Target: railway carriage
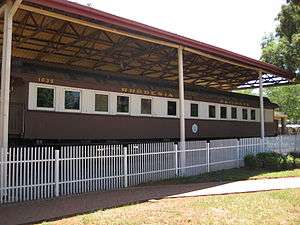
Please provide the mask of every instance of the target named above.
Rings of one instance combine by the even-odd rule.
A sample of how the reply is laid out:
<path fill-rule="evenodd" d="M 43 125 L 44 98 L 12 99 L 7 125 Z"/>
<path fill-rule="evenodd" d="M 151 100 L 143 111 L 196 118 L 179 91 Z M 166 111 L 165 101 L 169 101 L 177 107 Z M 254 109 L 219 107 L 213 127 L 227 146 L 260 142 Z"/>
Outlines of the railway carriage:
<path fill-rule="evenodd" d="M 68 1 L 58 0 L 24 0 L 22 1 L 2 1 L 0 13 L 4 14 L 1 27 L 3 52 L 2 56 L 0 109 L 0 146 L 5 148 L 9 145 L 39 144 L 37 145 L 115 142 L 143 142 L 168 140 L 181 141 L 183 150 L 184 140 L 192 140 L 225 138 L 260 137 L 276 135 L 277 125 L 273 118 L 274 110 L 277 106 L 266 98 L 262 102 L 262 86 L 293 83 L 296 78 L 295 74 L 272 65 L 249 58 L 230 51 L 101 11 Z M 260 98 L 229 92 L 240 87 L 260 87 Z"/>
<path fill-rule="evenodd" d="M 55 67 L 44 64 L 36 64 L 32 62 L 18 61 L 13 63 L 12 76 L 9 128 L 10 142 L 15 144 L 84 143 L 153 141 L 166 140 L 179 140 L 179 105 L 177 84 L 169 81 L 159 81 L 147 78 L 139 79 L 126 76 L 82 70 L 75 70 L 71 68 Z M 186 139 L 190 140 L 224 138 L 232 138 L 260 136 L 259 97 L 223 91 L 211 88 L 205 88 L 186 85 L 185 90 Z M 277 134 L 277 126 L 273 119 L 274 109 L 278 107 L 265 98 L 264 105 L 266 135 L 272 136 Z"/>

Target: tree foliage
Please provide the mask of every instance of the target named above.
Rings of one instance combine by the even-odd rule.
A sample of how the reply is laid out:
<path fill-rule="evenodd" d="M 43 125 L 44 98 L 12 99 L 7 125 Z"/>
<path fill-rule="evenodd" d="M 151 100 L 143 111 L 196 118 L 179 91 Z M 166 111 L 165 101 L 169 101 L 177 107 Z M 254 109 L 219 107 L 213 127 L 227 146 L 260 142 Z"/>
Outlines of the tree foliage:
<path fill-rule="evenodd" d="M 283 5 L 281 11 L 278 15 L 276 19 L 279 23 L 274 34 L 270 34 L 264 37 L 262 43 L 262 54 L 261 59 L 266 62 L 276 65 L 282 68 L 299 74 L 300 62 L 300 4 L 295 2 L 291 2 L 286 5 Z"/>
<path fill-rule="evenodd" d="M 296 122 L 300 120 L 300 86 L 299 84 L 297 85 L 293 85 L 281 87 L 270 87 L 265 89 L 265 93 L 269 99 L 273 102 L 278 104 L 280 108 L 278 109 L 288 115 L 289 118 L 292 122 Z"/>
<path fill-rule="evenodd" d="M 262 53 L 261 60 L 273 64 L 290 71 L 300 76 L 300 7 L 299 0 L 289 0 L 286 5 L 282 6 L 281 10 L 276 19 L 279 22 L 275 32 L 264 37 L 261 45 L 262 47 Z M 300 119 L 300 85 L 294 85 L 292 86 L 272 87 L 266 89 L 266 94 L 272 102 L 276 103 L 280 106 L 280 110 L 287 114 L 290 120 L 295 122 Z"/>

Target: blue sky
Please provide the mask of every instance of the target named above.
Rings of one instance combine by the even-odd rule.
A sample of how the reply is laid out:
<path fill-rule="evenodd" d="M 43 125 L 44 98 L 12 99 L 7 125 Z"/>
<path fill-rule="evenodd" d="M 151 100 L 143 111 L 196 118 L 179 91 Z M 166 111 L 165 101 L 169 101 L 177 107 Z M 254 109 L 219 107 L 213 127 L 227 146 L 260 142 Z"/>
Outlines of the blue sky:
<path fill-rule="evenodd" d="M 280 10 L 282 4 L 285 4 L 286 0 L 253 0 L 249 1 L 243 0 L 186 0 L 182 1 L 178 0 L 152 0 L 150 1 L 134 0 L 72 0 L 81 4 L 91 3 L 93 7 L 113 14 L 140 22 L 191 38 L 248 56 L 257 59 L 260 57 L 260 45 L 262 37 L 267 33 L 274 31 L 276 24 L 274 19 Z"/>

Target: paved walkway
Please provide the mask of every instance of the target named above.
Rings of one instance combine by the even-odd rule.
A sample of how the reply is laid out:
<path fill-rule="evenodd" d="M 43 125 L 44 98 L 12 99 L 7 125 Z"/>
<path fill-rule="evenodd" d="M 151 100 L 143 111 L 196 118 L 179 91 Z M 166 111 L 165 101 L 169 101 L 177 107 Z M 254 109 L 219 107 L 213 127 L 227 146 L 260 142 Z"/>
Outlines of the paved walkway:
<path fill-rule="evenodd" d="M 250 180 L 233 182 L 220 185 L 193 191 L 175 195 L 168 196 L 172 198 L 177 197 L 192 197 L 210 195 L 230 194 L 237 193 L 254 192 L 261 191 L 276 190 L 294 188 L 300 188 L 300 177 L 296 177 L 292 178 L 284 178 L 272 179 L 254 180 Z"/>
<path fill-rule="evenodd" d="M 170 197 L 186 197 L 206 195 L 217 194 L 226 194 L 240 192 L 246 192 L 268 190 L 272 190 L 292 188 L 300 188 L 300 177 L 296 178 L 286 178 L 262 180 L 253 180 L 228 183 L 201 183 L 189 184 L 171 185 L 149 186 L 130 188 L 113 191 L 89 193 L 72 196 L 63 197 L 47 200 L 41 200 L 0 206 L 0 225 L 5 225 L 31 223 L 39 221 L 49 220 L 97 210 L 120 206 L 123 205 L 147 201 L 151 199 L 160 199 Z"/>

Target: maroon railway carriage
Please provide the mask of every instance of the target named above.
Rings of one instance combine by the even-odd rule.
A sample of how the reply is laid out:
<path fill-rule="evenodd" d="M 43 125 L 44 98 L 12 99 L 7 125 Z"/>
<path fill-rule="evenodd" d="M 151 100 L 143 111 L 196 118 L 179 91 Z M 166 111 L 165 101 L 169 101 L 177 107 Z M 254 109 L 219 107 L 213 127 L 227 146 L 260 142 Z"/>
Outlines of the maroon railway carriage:
<path fill-rule="evenodd" d="M 39 65 L 26 62 L 13 63 L 10 105 L 9 134 L 11 144 L 19 144 L 79 143 L 124 142 L 170 140 L 179 140 L 179 105 L 177 83 L 148 79 L 128 78 L 128 76 L 103 74 L 89 71 L 81 71 L 43 65 Z M 185 85 L 185 95 L 186 136 L 188 140 L 197 139 L 235 138 L 260 136 L 260 128 L 259 97 Z M 277 106 L 265 98 L 264 102 L 265 108 L 265 127 L 267 136 L 277 135 L 277 126 L 273 119 L 274 110 Z"/>
<path fill-rule="evenodd" d="M 2 27 L 0 30 L 3 34 L 2 84 L 0 126 L 1 146 L 7 147 L 7 133 L 9 133 L 10 144 L 30 144 L 114 142 L 172 140 L 182 140 L 224 138 L 257 137 L 275 135 L 277 130 L 273 119 L 274 109 L 278 106 L 265 99 L 265 128 L 260 125 L 259 98 L 228 92 L 242 85 L 252 87 L 267 85 L 292 83 L 295 78 L 295 74 L 272 65 L 249 58 L 221 48 L 216 47 L 172 33 L 71 2 L 62 0 L 24 0 L 14 2 L 14 7 L 6 5 Z M 179 114 L 185 113 L 185 133 L 182 119 L 180 124 Z M 184 94 L 186 100 L 179 106 L 178 87 L 182 101 Z M 10 99 L 10 111 L 8 107 L 8 99 Z M 10 60 L 14 63 L 10 69 Z M 186 111 L 179 113 L 179 108 Z"/>

